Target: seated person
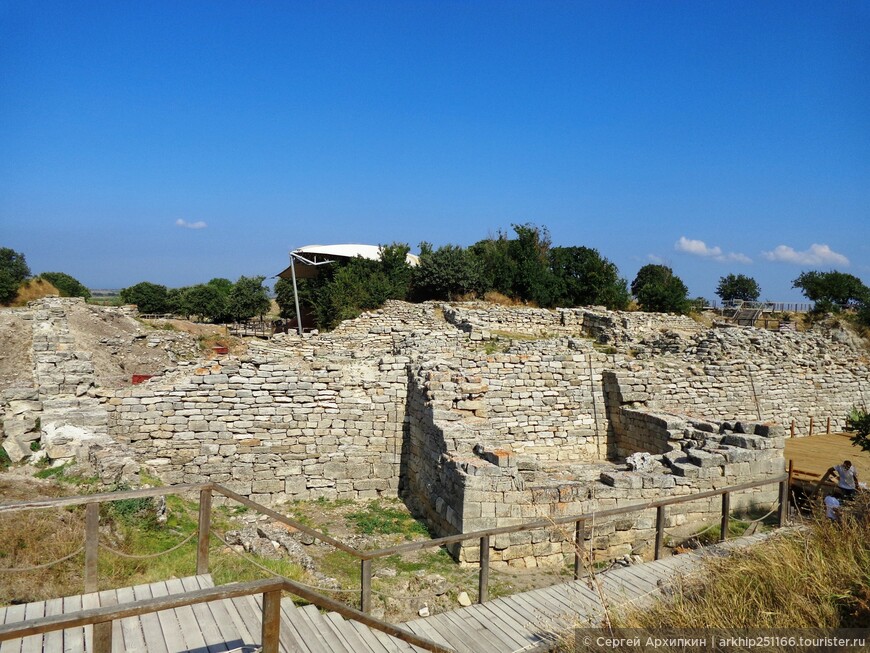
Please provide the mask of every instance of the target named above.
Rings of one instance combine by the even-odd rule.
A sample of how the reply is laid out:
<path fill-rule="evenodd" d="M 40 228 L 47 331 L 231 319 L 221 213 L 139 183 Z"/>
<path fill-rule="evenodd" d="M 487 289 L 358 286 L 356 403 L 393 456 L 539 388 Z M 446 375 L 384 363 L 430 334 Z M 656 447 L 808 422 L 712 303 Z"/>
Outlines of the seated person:
<path fill-rule="evenodd" d="M 832 494 L 825 497 L 824 501 L 826 518 L 835 521 L 839 521 L 841 508 L 841 504 L 837 497 Z"/>

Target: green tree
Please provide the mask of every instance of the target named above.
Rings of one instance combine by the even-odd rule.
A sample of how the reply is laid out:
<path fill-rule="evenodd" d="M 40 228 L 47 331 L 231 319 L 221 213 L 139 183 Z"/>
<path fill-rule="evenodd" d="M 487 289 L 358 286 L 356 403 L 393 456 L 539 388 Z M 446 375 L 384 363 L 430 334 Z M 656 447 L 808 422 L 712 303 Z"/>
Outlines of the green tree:
<path fill-rule="evenodd" d="M 279 278 L 276 282 L 274 288 L 277 303 L 279 307 L 279 314 L 282 319 L 293 319 L 296 317 L 293 285 L 291 279 Z"/>
<path fill-rule="evenodd" d="M 31 274 L 24 255 L 10 248 L 4 247 L 0 249 L 0 303 L 7 304 L 13 301 L 17 294 L 19 287 Z"/>
<path fill-rule="evenodd" d="M 145 314 L 161 314 L 171 311 L 168 292 L 165 286 L 156 284 L 149 282 L 141 282 L 133 286 L 120 290 L 120 298 L 124 303 L 137 305 L 139 312 Z"/>
<path fill-rule="evenodd" d="M 506 233 L 500 231 L 495 238 L 491 237 L 477 242 L 469 248 L 470 255 L 474 258 L 481 273 L 482 292 L 495 291 L 508 296 L 513 296 L 513 281 L 516 275 L 516 261 L 512 259 L 509 251 L 510 243 Z"/>
<path fill-rule="evenodd" d="M 511 225 L 518 237 L 509 241 L 508 254 L 515 263 L 513 280 L 511 285 L 512 295 L 519 299 L 532 302 L 543 307 L 551 307 L 555 304 L 558 293 L 558 282 L 549 265 L 550 235 L 546 227 L 538 227 L 529 223 L 524 225 Z"/>
<path fill-rule="evenodd" d="M 548 254 L 551 244 L 549 231 L 545 228 L 528 223 L 511 225 L 517 238 L 510 239 L 506 233 L 500 231 L 496 237 L 480 241 L 469 248 L 472 255 L 479 263 L 482 273 L 483 291 L 494 290 L 515 299 L 534 303 L 540 306 L 554 306 L 558 292 L 558 281 L 550 269 Z"/>
<path fill-rule="evenodd" d="M 722 301 L 726 302 L 735 300 L 752 301 L 757 301 L 760 295 L 760 288 L 757 282 L 751 277 L 741 274 L 736 275 L 730 274 L 720 278 L 717 288 L 716 293 Z"/>
<path fill-rule="evenodd" d="M 249 277 L 241 276 L 235 283 L 229 296 L 228 312 L 231 317 L 238 321 L 247 320 L 255 316 L 264 316 L 269 310 L 271 305 L 267 289 L 263 286 L 264 276 Z"/>
<path fill-rule="evenodd" d="M 864 451 L 870 451 L 870 414 L 866 410 L 853 407 L 846 419 L 846 431 L 855 432 L 851 438 L 852 444 L 859 447 Z"/>
<path fill-rule="evenodd" d="M 691 307 L 687 298 L 688 289 L 679 277 L 674 274 L 671 268 L 663 265 L 648 264 L 641 268 L 631 285 L 631 291 L 644 311 L 659 312 L 687 313 Z"/>
<path fill-rule="evenodd" d="M 216 323 L 228 314 L 229 296 L 224 294 L 218 286 L 209 283 L 196 285 L 185 290 L 183 302 L 188 315 L 197 315 L 202 320 L 210 320 Z"/>
<path fill-rule="evenodd" d="M 600 255 L 597 250 L 585 247 L 556 247 L 549 251 L 550 267 L 558 284 L 557 306 L 579 306 L 602 305 L 614 310 L 624 310 L 628 305 L 630 298 L 626 281 L 620 277 L 617 266 Z"/>
<path fill-rule="evenodd" d="M 420 261 L 418 266 L 412 270 L 412 297 L 417 301 L 424 301 L 433 299 L 450 301 L 461 295 L 472 293 L 483 293 L 482 262 L 467 250 L 455 245 L 445 245 L 434 251 L 429 243 L 423 242 L 420 246 Z"/>
<path fill-rule="evenodd" d="M 870 291 L 860 279 L 850 274 L 834 271 L 828 272 L 811 271 L 803 272 L 793 282 L 792 287 L 801 289 L 805 297 L 815 303 L 814 312 L 837 312 L 846 308 L 858 308 L 870 302 Z"/>
<path fill-rule="evenodd" d="M 167 290 L 167 308 L 168 312 L 181 316 L 187 319 L 191 316 L 192 312 L 187 303 L 187 296 L 186 294 L 190 287 L 182 287 L 180 288 L 171 288 Z"/>
<path fill-rule="evenodd" d="M 91 294 L 88 288 L 71 276 L 65 273 L 59 272 L 42 272 L 39 276 L 53 285 L 60 292 L 62 297 L 82 297 L 86 299 L 90 298 Z"/>
<path fill-rule="evenodd" d="M 386 279 L 387 286 L 384 290 L 387 296 L 383 299 L 407 299 L 409 295 L 412 275 L 412 267 L 407 263 L 407 258 L 410 248 L 406 243 L 394 243 L 387 245 L 381 245 L 379 253 L 380 269 Z"/>

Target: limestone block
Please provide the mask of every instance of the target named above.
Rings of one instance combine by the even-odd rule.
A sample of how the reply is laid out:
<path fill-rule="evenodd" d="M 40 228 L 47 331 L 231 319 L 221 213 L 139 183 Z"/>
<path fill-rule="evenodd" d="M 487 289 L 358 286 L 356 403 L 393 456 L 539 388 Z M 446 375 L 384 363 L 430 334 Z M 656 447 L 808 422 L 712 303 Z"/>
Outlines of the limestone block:
<path fill-rule="evenodd" d="M 41 435 L 40 431 L 36 427 L 37 422 L 35 417 L 31 417 L 20 415 L 13 418 L 7 418 L 3 420 L 3 431 L 7 437 L 11 437 L 16 439 L 21 442 L 31 442 L 39 439 Z"/>
<path fill-rule="evenodd" d="M 722 444 L 749 449 L 762 449 L 771 448 L 769 440 L 760 436 L 745 434 L 740 434 L 735 433 L 731 434 L 727 434 L 723 437 Z"/>
<path fill-rule="evenodd" d="M 7 414 L 16 415 L 32 412 L 38 412 L 42 410 L 42 402 L 31 400 L 11 400 L 8 405 Z"/>
<path fill-rule="evenodd" d="M 746 448 L 723 445 L 721 451 L 728 463 L 741 463 L 753 461 L 756 455 L 755 450 L 745 449 Z"/>
<path fill-rule="evenodd" d="M 703 468 L 716 467 L 725 464 L 725 457 L 722 455 L 717 453 L 713 453 L 699 449 L 691 449 L 686 453 L 691 463 Z"/>
<path fill-rule="evenodd" d="M 14 463 L 18 463 L 31 455 L 32 453 L 29 447 L 29 443 L 22 442 L 13 437 L 7 437 L 3 442 L 2 446 L 9 458 Z"/>
<path fill-rule="evenodd" d="M 698 478 L 699 476 L 700 468 L 694 464 L 677 462 L 672 464 L 672 468 L 673 474 L 679 476 L 687 478 Z"/>

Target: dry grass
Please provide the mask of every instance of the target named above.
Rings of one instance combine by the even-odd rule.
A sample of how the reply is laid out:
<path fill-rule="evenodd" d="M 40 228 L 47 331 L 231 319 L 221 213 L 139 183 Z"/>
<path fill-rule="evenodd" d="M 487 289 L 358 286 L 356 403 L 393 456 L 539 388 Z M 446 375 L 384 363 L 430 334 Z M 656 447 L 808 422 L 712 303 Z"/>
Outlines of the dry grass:
<path fill-rule="evenodd" d="M 17 295 L 11 305 L 16 307 L 25 306 L 28 302 L 48 296 L 60 296 L 60 291 L 50 283 L 40 278 L 36 278 L 27 281 L 19 287 Z"/>
<path fill-rule="evenodd" d="M 841 523 L 834 523 L 822 517 L 812 519 L 806 528 L 778 534 L 751 549 L 732 552 L 727 558 L 710 558 L 702 571 L 676 584 L 672 594 L 648 608 L 609 614 L 613 630 L 640 629 L 653 633 L 671 630 L 707 628 L 739 633 L 751 629 L 870 628 L 870 499 L 866 494 L 853 504 Z M 572 631 L 561 636 L 556 651 L 571 653 L 578 649 Z M 588 628 L 588 624 L 577 624 L 582 628 Z"/>
<path fill-rule="evenodd" d="M 23 513 L 7 513 L 0 516 L 0 565 L 3 569 L 32 567 L 59 559 L 76 551 L 83 545 L 84 519 L 84 510 L 71 511 L 63 510 L 42 510 Z M 80 593 L 83 583 L 83 553 L 48 570 L 2 572 L 0 584 L 0 605 L 38 600 L 51 596 L 61 596 Z"/>
<path fill-rule="evenodd" d="M 495 291 L 489 291 L 483 297 L 484 301 L 498 305 L 511 307 L 522 306 L 535 306 L 532 304 L 524 304 L 522 301 L 514 299 Z"/>
<path fill-rule="evenodd" d="M 854 628 L 870 626 L 870 499 L 865 496 L 851 505 L 841 524 L 822 518 L 814 518 L 808 528 L 773 537 L 757 547 L 735 553 L 724 559 L 711 559 L 707 564 L 707 570 L 679 588 L 673 597 L 651 609 L 622 615 L 615 619 L 616 626 L 644 628 L 693 628 L 700 624 L 712 628 Z"/>

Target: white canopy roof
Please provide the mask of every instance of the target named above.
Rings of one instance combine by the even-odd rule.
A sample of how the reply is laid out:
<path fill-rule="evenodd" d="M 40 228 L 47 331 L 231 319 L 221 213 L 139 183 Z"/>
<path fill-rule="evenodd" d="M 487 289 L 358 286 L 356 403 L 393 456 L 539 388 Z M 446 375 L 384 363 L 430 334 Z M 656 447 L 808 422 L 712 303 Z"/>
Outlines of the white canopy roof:
<path fill-rule="evenodd" d="M 380 260 L 380 246 L 363 244 L 335 244 L 331 245 L 311 245 L 302 247 L 289 252 L 296 267 L 295 273 L 298 278 L 309 278 L 317 274 L 315 266 L 335 261 L 359 257 L 370 260 Z M 419 257 L 408 252 L 406 259 L 409 266 L 416 267 L 419 263 Z M 291 276 L 291 271 L 289 267 L 277 276 L 288 278 Z"/>

